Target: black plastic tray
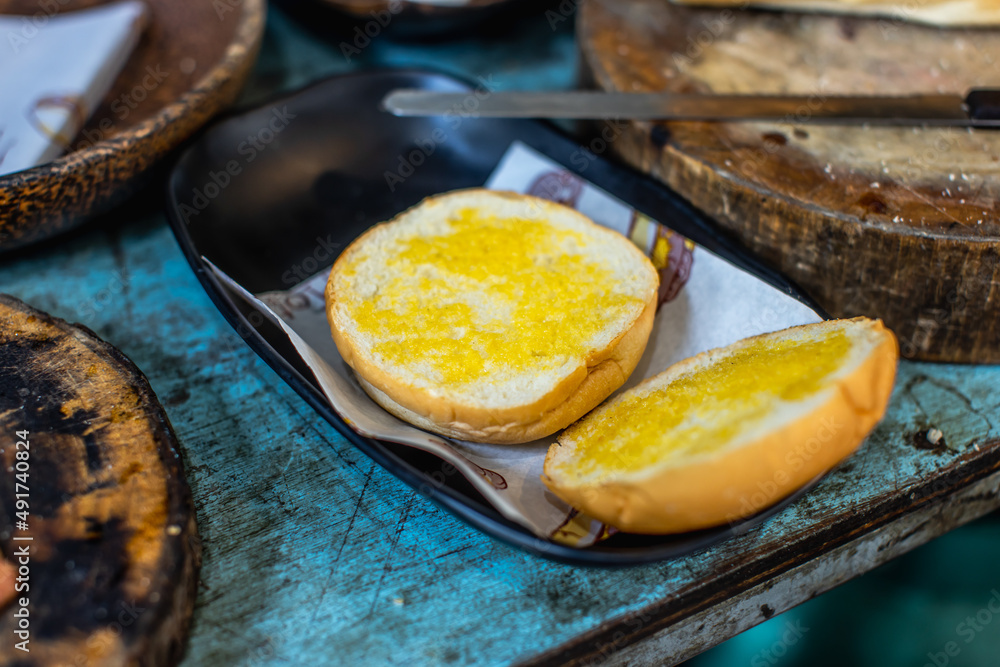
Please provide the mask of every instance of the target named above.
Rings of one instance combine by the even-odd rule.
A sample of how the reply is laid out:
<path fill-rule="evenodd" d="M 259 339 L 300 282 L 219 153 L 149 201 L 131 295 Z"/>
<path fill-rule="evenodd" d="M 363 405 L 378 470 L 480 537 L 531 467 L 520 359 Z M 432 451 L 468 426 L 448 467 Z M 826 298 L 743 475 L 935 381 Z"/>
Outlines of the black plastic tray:
<path fill-rule="evenodd" d="M 390 2 L 369 2 L 370 8 L 362 8 L 358 2 L 346 2 L 342 0 L 278 0 L 277 4 L 310 31 L 338 44 L 345 55 L 357 54 L 351 48 L 363 50 L 370 39 L 377 39 L 385 35 L 404 40 L 427 41 L 467 37 L 471 34 L 492 32 L 510 27 L 510 24 L 531 14 L 540 14 L 547 5 L 536 0 L 495 0 L 455 6 L 415 3 L 408 0 L 394 0 Z"/>
<path fill-rule="evenodd" d="M 576 564 L 610 566 L 646 563 L 686 555 L 758 524 L 800 497 L 806 490 L 737 525 L 672 536 L 618 535 L 585 550 L 542 540 L 501 516 L 459 475 L 435 457 L 404 446 L 372 440 L 358 435 L 331 410 L 314 378 L 283 333 L 221 284 L 205 265 L 202 255 L 253 293 L 290 288 L 304 276 L 332 264 L 340 250 L 373 224 L 386 220 L 430 195 L 483 184 L 512 142 L 518 140 L 719 255 L 761 277 L 776 288 L 816 308 L 792 284 L 715 230 L 708 220 L 674 192 L 639 173 L 590 152 L 548 123 L 536 121 L 480 119 L 460 113 L 442 118 L 396 118 L 379 110 L 379 102 L 388 91 L 400 87 L 470 92 L 469 110 L 474 107 L 474 89 L 451 77 L 431 72 L 381 71 L 335 77 L 216 123 L 180 156 L 168 182 L 167 216 L 185 255 L 214 303 L 255 352 L 348 440 L 397 477 L 476 528 L 513 545 L 555 560 Z"/>

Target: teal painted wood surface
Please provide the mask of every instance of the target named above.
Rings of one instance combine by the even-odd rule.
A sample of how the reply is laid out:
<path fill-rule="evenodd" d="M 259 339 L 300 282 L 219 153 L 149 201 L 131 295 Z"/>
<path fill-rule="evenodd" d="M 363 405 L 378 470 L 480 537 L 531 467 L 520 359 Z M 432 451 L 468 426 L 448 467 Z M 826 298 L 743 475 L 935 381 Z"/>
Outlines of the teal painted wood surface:
<path fill-rule="evenodd" d="M 888 490 L 905 496 L 908 486 L 998 436 L 1000 368 L 903 364 L 889 416 L 859 453 L 812 494 L 758 530 L 690 558 L 652 566 L 613 571 L 591 570 L 554 564 L 516 551 L 465 526 L 368 461 L 323 421 L 241 342 L 202 291 L 158 213 L 137 221 L 130 210 L 127 222 L 88 232 L 62 244 L 9 257 L 0 271 L 2 289 L 58 316 L 85 324 L 129 355 L 147 375 L 172 420 L 182 445 L 204 545 L 203 581 L 189 651 L 189 664 L 301 664 L 304 655 L 338 664 L 507 664 L 548 650 L 611 619 L 666 600 L 725 569 L 746 552 L 795 540 L 814 524 L 840 512 L 861 509 L 868 498 Z M 916 449 L 908 436 L 934 422 L 953 448 L 938 453 Z"/>
<path fill-rule="evenodd" d="M 835 526 L 863 513 L 879 499 L 890 496 L 906 507 L 910 492 L 963 461 L 1000 460 L 1000 368 L 903 364 L 888 416 L 860 451 L 810 495 L 762 527 L 690 558 L 612 572 L 563 566 L 518 552 L 473 530 L 431 504 L 357 452 L 256 357 L 216 311 L 190 271 L 157 209 L 159 196 L 152 190 L 141 200 L 73 236 L 2 258 L 0 288 L 54 315 L 86 325 L 127 354 L 145 372 L 169 414 L 182 445 L 204 545 L 202 580 L 186 664 L 498 665 L 530 660 L 569 644 L 589 646 L 591 654 L 610 656 L 616 640 L 600 628 L 630 632 L 651 629 L 654 612 L 701 598 L 705 582 L 755 576 L 754 559 L 807 547 L 818 526 Z M 572 83 L 573 43 L 564 25 L 554 37 L 544 16 L 523 30 L 533 35 L 527 46 L 499 39 L 476 52 L 471 45 L 409 46 L 375 42 L 365 63 L 437 65 L 472 76 L 490 76 L 507 87 L 566 87 Z M 262 61 L 245 98 L 248 102 L 321 76 L 350 69 L 336 48 L 308 37 L 274 11 Z M 933 427 L 943 431 L 947 448 L 918 449 L 914 435 Z M 713 643 L 725 637 L 724 630 L 705 628 Z M 535 55 L 508 55 L 519 48 Z M 913 665 L 923 655 L 915 646 Z"/>

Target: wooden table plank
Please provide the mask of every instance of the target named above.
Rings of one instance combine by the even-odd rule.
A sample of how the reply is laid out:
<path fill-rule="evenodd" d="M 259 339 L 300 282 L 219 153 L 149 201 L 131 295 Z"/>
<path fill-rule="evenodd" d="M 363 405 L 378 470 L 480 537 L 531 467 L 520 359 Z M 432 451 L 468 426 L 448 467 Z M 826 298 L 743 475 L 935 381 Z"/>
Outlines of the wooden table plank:
<path fill-rule="evenodd" d="M 680 621 L 652 635 L 645 641 L 625 646 L 608 656 L 607 665 L 676 664 L 762 622 L 851 579 L 855 576 L 883 564 L 952 529 L 996 509 L 1000 503 L 1000 473 L 996 473 L 949 497 L 946 502 L 931 504 L 903 519 L 892 523 L 864 537 L 793 569 L 777 580 L 761 584 L 722 603 Z M 794 623 L 790 637 L 796 640 Z"/>
<path fill-rule="evenodd" d="M 131 357 L 144 372 L 166 408 L 182 446 L 204 546 L 203 576 L 186 664 L 511 664 L 570 652 L 585 663 L 608 656 L 620 664 L 667 663 L 699 650 L 871 567 L 994 506 L 1000 418 L 1000 368 L 904 363 L 888 416 L 859 453 L 801 501 L 758 529 L 686 559 L 624 570 L 590 570 L 551 563 L 492 541 L 434 506 L 366 459 L 324 422 L 246 347 L 209 302 L 181 255 L 160 214 L 132 209 L 64 242 L 8 256 L 0 267 L 0 288 L 59 317 L 82 322 Z M 323 53 L 326 60 L 301 70 L 314 73 L 333 71 L 334 47 L 310 43 L 286 67 Z M 948 447 L 936 451 L 918 448 L 920 434 L 933 426 L 943 431 Z M 285 57 L 281 32 L 265 41 L 265 56 Z M 471 65 L 473 74 L 488 74 L 490 64 L 485 56 Z M 544 69 L 538 85 L 557 81 L 556 68 Z M 964 483 L 961 497 L 947 494 Z M 628 641 L 644 642 L 619 653 Z"/>

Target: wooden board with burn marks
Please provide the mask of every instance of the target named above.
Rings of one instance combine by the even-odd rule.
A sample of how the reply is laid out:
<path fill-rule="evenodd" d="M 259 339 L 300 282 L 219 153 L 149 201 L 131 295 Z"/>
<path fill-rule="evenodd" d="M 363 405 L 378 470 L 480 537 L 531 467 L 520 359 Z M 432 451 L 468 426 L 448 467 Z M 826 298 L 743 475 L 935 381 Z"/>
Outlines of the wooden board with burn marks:
<path fill-rule="evenodd" d="M 175 664 L 182 652 L 193 603 L 200 552 L 189 492 L 181 468 L 176 443 L 164 414 L 144 377 L 122 354 L 87 331 L 33 309 L 11 297 L 0 295 L 0 459 L 6 472 L 0 477 L 0 541 L 6 578 L 13 579 L 2 591 L 0 663 L 24 665 L 76 665 Z"/>

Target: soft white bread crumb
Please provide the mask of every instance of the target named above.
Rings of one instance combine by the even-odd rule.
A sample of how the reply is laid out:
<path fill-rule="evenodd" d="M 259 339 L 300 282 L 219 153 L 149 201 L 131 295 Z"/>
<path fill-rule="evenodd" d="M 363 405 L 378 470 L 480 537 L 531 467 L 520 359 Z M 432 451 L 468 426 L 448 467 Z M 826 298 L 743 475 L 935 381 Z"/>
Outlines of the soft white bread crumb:
<path fill-rule="evenodd" d="M 545 436 L 574 421 L 622 384 L 638 362 L 651 330 L 659 278 L 648 259 L 622 235 L 599 226 L 572 209 L 537 198 L 477 189 L 436 196 L 364 234 L 343 253 L 332 271 L 327 290 L 328 314 L 337 348 L 364 381 L 363 386 L 382 406 L 418 426 L 451 436 L 493 442 L 520 442 Z M 536 231 L 532 248 L 479 248 L 476 234 L 468 235 L 469 252 L 490 260 L 495 256 L 543 267 L 567 266 L 599 267 L 597 282 L 585 272 L 562 285 L 507 286 L 504 261 L 492 266 L 490 274 L 435 254 L 447 241 L 470 211 L 487 220 L 516 220 Z M 524 322 L 525 312 L 543 318 L 563 343 L 573 339 L 572 346 L 555 354 L 543 345 L 526 364 L 516 345 L 536 321 Z M 426 345 L 443 345 L 459 357 L 467 351 L 481 367 L 463 374 L 447 364 L 444 355 L 427 354 Z M 581 326 L 580 319 L 599 316 L 608 320 L 592 330 Z M 384 328 L 364 316 L 373 308 L 386 317 Z M 404 324 L 390 322 L 396 313 L 408 313 Z M 461 314 L 448 320 L 438 314 L 448 309 Z M 414 260 L 415 243 L 426 250 Z M 481 341 L 505 341 L 504 346 L 490 346 Z M 545 293 L 552 302 L 538 300 L 537 294 Z M 443 320 L 449 323 L 447 330 L 437 330 Z"/>

